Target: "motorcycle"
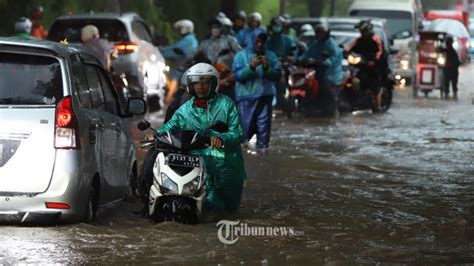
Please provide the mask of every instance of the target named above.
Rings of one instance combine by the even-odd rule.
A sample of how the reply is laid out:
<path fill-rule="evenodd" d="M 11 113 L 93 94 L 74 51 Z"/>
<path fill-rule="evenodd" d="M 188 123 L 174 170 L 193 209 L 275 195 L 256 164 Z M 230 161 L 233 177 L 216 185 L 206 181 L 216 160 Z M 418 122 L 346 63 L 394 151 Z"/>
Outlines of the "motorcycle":
<path fill-rule="evenodd" d="M 287 85 L 285 93 L 286 107 L 285 109 L 287 117 L 290 118 L 295 114 L 302 114 L 310 108 L 313 100 L 317 98 L 319 90 L 319 81 L 315 77 L 315 63 L 313 59 L 305 59 L 304 61 L 296 63 L 287 67 L 289 72 Z"/>
<path fill-rule="evenodd" d="M 345 75 L 342 88 L 338 98 L 339 103 L 338 104 L 340 112 L 351 112 L 369 109 L 376 112 L 376 109 L 373 92 L 367 88 L 367 84 L 374 81 L 368 79 L 377 79 L 378 77 L 370 76 L 367 70 L 367 60 L 362 55 L 355 53 L 350 53 L 343 65 L 345 69 Z M 392 94 L 394 83 L 393 77 L 389 76 L 383 78 L 379 81 L 375 80 L 374 82 L 379 82 L 378 86 L 380 86 L 380 93 L 382 97 L 381 107 L 384 112 L 389 109 L 392 101 Z"/>
<path fill-rule="evenodd" d="M 187 224 L 196 224 L 204 218 L 203 211 L 203 202 L 206 197 L 206 189 L 205 184 L 207 173 L 203 157 L 192 153 L 192 151 L 206 149 L 211 142 L 205 131 L 204 136 L 192 130 L 184 130 L 176 129 L 163 133 L 156 133 L 155 129 L 152 137 L 141 142 L 141 149 L 150 148 L 145 157 L 142 167 L 139 187 L 143 191 L 142 198 L 145 202 L 147 215 L 157 221 L 174 221 Z M 220 121 L 209 128 L 218 132 L 226 132 L 228 129 L 226 124 Z M 138 123 L 138 130 L 144 131 L 151 128 L 149 121 L 142 121 Z"/>

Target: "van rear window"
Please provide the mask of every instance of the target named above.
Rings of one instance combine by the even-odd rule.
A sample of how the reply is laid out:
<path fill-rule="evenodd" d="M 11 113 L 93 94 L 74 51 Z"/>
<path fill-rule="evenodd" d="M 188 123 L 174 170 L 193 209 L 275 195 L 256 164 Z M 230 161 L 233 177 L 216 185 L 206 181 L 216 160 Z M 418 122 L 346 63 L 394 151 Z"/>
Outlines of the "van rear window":
<path fill-rule="evenodd" d="M 54 41 L 58 42 L 62 40 L 67 39 L 68 42 L 75 43 L 81 42 L 81 30 L 84 26 L 89 25 L 93 25 L 97 27 L 99 31 L 100 37 L 105 39 L 111 42 L 121 42 L 128 41 L 129 38 L 124 25 L 121 21 L 117 20 L 105 19 L 66 19 L 62 20 L 57 20 L 52 26 L 48 34 L 48 39 Z"/>
<path fill-rule="evenodd" d="M 0 52 L 0 105 L 4 104 L 27 105 L 46 105 L 55 104 L 63 97 L 62 77 L 60 65 L 59 61 L 52 57 L 36 55 L 12 53 Z"/>

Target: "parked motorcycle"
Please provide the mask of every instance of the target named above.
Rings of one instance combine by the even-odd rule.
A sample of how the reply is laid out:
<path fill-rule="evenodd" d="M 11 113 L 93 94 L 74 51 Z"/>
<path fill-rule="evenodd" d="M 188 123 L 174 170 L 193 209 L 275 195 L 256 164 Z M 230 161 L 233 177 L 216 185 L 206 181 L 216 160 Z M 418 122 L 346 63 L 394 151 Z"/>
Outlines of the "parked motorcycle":
<path fill-rule="evenodd" d="M 147 215 L 160 222 L 165 221 L 174 221 L 189 224 L 194 224 L 199 222 L 203 217 L 203 202 L 206 197 L 206 191 L 205 184 L 207 173 L 203 157 L 192 152 L 209 147 L 210 139 L 205 132 L 203 136 L 192 130 L 184 130 L 174 129 L 164 133 L 154 133 L 151 138 L 141 141 L 141 148 L 151 148 L 146 155 L 142 167 L 139 187 L 143 192 L 142 198 L 145 198 Z M 226 124 L 221 121 L 208 128 L 220 132 L 226 132 L 228 129 Z M 143 131 L 151 128 L 149 121 L 143 121 L 138 124 L 139 130 Z"/>
<path fill-rule="evenodd" d="M 379 77 L 371 75 L 367 70 L 367 60 L 362 55 L 355 53 L 350 53 L 347 57 L 346 61 L 343 63 L 345 70 L 345 75 L 342 88 L 338 98 L 339 103 L 338 104 L 340 112 L 350 112 L 369 109 L 375 112 L 375 105 L 373 92 L 368 88 L 368 84 L 375 82 L 380 88 L 380 92 L 382 96 L 382 111 L 387 111 L 390 107 L 392 100 L 392 94 L 394 83 L 392 77 L 385 77 L 381 79 Z"/>

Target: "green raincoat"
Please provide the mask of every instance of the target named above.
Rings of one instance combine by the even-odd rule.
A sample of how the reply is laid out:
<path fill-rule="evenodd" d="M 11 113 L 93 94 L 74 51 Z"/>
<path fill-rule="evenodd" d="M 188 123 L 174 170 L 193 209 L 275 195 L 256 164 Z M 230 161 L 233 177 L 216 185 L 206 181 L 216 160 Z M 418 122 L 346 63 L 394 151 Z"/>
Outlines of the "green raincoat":
<path fill-rule="evenodd" d="M 206 210 L 219 213 L 226 212 L 234 214 L 238 213 L 239 209 L 244 179 L 246 178 L 242 154 L 240 145 L 243 141 L 243 132 L 238 111 L 233 101 L 225 95 L 217 94 L 209 100 L 206 109 L 200 107 L 194 106 L 194 97 L 181 106 L 174 114 L 172 118 L 159 129 L 158 132 L 165 132 L 172 129 L 193 130 L 203 135 L 205 130 L 218 121 L 226 123 L 228 127 L 228 132 L 224 133 L 219 133 L 210 129 L 209 136 L 216 136 L 222 139 L 224 145 L 223 149 L 209 148 L 192 152 L 204 157 L 206 167 L 208 175 L 206 180 L 207 198 L 204 206 Z"/>

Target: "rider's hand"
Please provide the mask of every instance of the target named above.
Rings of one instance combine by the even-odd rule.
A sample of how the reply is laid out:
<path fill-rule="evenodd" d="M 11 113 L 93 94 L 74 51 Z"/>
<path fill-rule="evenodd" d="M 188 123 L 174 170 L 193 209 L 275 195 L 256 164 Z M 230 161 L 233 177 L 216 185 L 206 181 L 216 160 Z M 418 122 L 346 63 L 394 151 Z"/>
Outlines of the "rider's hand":
<path fill-rule="evenodd" d="M 214 136 L 210 138 L 210 141 L 211 147 L 216 148 L 221 148 L 223 145 L 223 140 L 218 137 Z"/>
<path fill-rule="evenodd" d="M 375 66 L 375 62 L 373 61 L 368 61 L 367 64 L 367 66 L 371 67 Z"/>

